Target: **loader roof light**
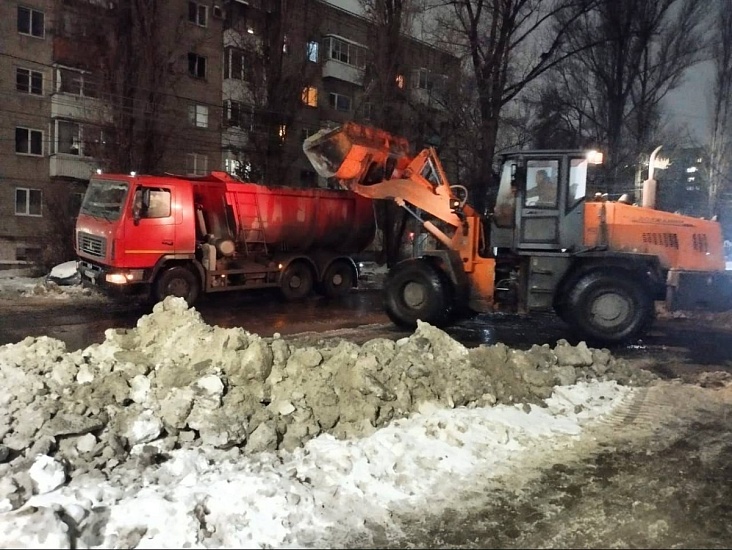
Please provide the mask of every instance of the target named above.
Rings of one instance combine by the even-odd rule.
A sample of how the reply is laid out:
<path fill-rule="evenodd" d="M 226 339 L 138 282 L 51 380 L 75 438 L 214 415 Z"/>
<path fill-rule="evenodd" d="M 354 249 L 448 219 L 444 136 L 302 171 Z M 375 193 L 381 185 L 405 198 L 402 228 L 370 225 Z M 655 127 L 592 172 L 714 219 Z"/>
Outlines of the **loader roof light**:
<path fill-rule="evenodd" d="M 102 175 L 102 171 L 99 167 L 97 170 L 96 168 L 96 174 L 100 175 L 101 173 Z"/>
<path fill-rule="evenodd" d="M 588 151 L 586 156 L 589 163 L 598 165 L 603 163 L 603 153 L 599 151 L 595 150 Z"/>
<path fill-rule="evenodd" d="M 130 174 L 130 176 L 134 177 L 136 176 L 136 172 L 135 171 L 131 171 Z"/>

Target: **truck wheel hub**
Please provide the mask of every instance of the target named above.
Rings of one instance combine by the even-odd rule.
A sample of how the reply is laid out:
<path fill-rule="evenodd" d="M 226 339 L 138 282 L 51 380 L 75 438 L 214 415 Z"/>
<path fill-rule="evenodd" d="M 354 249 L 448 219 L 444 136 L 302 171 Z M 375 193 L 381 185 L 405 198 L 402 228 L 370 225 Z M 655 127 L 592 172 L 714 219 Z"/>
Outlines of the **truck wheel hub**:
<path fill-rule="evenodd" d="M 299 276 L 294 276 L 290 279 L 289 286 L 292 288 L 299 288 L 301 285 L 301 280 Z"/>
<path fill-rule="evenodd" d="M 619 294 L 611 293 L 607 293 L 597 298 L 592 304 L 591 313 L 593 319 L 598 323 L 604 326 L 615 326 L 630 316 L 632 306 L 628 300 Z"/>
<path fill-rule="evenodd" d="M 416 309 L 422 306 L 425 302 L 426 298 L 424 288 L 421 284 L 410 282 L 404 287 L 403 294 L 403 298 L 405 303 L 408 307 Z"/>
<path fill-rule="evenodd" d="M 338 286 L 340 286 L 343 282 L 343 278 L 341 274 L 340 273 L 333 276 L 332 281 L 333 285 Z"/>
<path fill-rule="evenodd" d="M 180 297 L 184 297 L 188 295 L 189 289 L 188 285 L 185 280 L 179 279 L 175 279 L 169 283 L 168 288 L 169 294 L 173 296 Z"/>

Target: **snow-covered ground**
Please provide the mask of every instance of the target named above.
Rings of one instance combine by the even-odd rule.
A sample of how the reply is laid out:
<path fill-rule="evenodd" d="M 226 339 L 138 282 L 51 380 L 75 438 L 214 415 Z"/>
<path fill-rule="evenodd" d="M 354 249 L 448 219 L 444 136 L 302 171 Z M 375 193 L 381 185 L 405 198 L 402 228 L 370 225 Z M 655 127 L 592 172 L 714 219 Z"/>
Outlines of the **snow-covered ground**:
<path fill-rule="evenodd" d="M 398 538 L 400 529 L 394 518 L 413 511 L 436 514 L 459 505 L 462 491 L 521 472 L 522 468 L 557 449 L 570 447 L 587 429 L 632 400 L 636 389 L 603 376 L 613 363 L 605 351 L 565 345 L 537 348 L 532 354 L 493 347 L 473 354 L 429 325 L 417 336 L 392 344 L 377 342 L 338 350 L 288 347 L 277 337 L 266 341 L 243 331 L 206 326 L 182 300 L 170 298 L 141 319 L 130 335 L 109 330 L 105 341 L 73 353 L 66 352 L 62 343 L 42 337 L 0 347 L 0 384 L 9 391 L 0 398 L 0 490 L 0 548 L 194 548 L 333 547 L 368 539 L 373 528 Z M 200 414 L 221 415 L 228 396 L 254 386 L 272 393 L 261 410 L 250 416 L 242 396 L 241 414 L 251 425 L 263 410 L 272 426 L 312 430 L 286 445 L 257 439 L 259 428 L 234 441 L 235 426 L 213 429 Z M 320 390 L 309 383 L 327 370 L 331 385 L 341 380 L 352 396 L 377 395 L 362 410 L 391 411 L 388 423 L 369 414 L 344 424 L 350 399 L 343 393 L 337 418 L 332 431 L 314 411 L 328 400 L 311 396 Z M 499 394 L 500 383 L 487 358 L 499 355 L 533 384 L 548 383 L 548 396 L 532 404 Z M 241 376 L 237 387 L 229 349 L 234 340 L 251 363 L 271 348 L 269 373 Z M 0 274 L 0 296 L 33 297 L 34 289 L 45 280 Z M 162 391 L 189 392 L 194 407 L 172 424 L 163 407 Z M 91 401 L 92 389 L 115 377 L 123 380 L 124 399 L 117 395 L 105 401 Z M 468 398 L 474 384 L 449 379 L 452 372 L 484 376 L 494 395 L 480 391 Z M 48 431 L 47 427 L 66 413 L 95 427 Z M 198 373 L 175 390 L 161 386 L 164 372 Z M 70 300 L 84 296 L 78 287 L 60 286 L 58 294 Z M 112 442 L 123 450 L 105 454 Z M 301 414 L 310 419 L 299 424 L 292 419 Z M 392 403 L 409 403 L 403 410 Z M 114 425 L 124 437 L 112 433 Z"/>

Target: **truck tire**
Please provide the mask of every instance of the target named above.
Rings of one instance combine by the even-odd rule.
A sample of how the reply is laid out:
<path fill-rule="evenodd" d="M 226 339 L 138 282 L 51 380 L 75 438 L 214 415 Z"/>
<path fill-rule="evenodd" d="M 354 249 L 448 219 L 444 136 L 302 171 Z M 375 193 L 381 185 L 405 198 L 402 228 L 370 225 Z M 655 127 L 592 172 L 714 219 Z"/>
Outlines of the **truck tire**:
<path fill-rule="evenodd" d="M 653 322 L 654 312 L 654 304 L 650 293 L 643 284 L 633 279 L 631 274 L 622 271 L 596 270 L 583 275 L 570 289 L 563 314 L 576 331 L 589 340 L 609 344 L 616 344 L 639 336 Z"/>
<path fill-rule="evenodd" d="M 335 260 L 326 270 L 321 285 L 322 294 L 331 298 L 335 298 L 346 295 L 350 291 L 353 286 L 354 280 L 354 274 L 353 267 L 349 262 L 342 260 Z"/>
<path fill-rule="evenodd" d="M 165 270 L 159 275 L 155 284 L 155 289 L 154 296 L 157 301 L 162 301 L 168 296 L 174 296 L 184 298 L 190 307 L 192 306 L 198 298 L 200 291 L 200 284 L 198 279 L 195 274 L 185 267 L 181 266 L 175 266 Z"/>
<path fill-rule="evenodd" d="M 298 300 L 306 298 L 313 291 L 314 281 L 313 272 L 307 264 L 301 261 L 295 261 L 288 265 L 280 279 L 280 289 L 284 297 L 288 300 Z"/>
<path fill-rule="evenodd" d="M 418 320 L 429 323 L 435 326 L 444 326 L 451 321 L 454 308 L 454 292 L 451 284 L 446 275 L 430 263 L 421 259 L 410 259 L 400 263 L 392 269 L 387 278 L 384 285 L 386 313 L 395 324 L 408 328 L 415 328 Z"/>

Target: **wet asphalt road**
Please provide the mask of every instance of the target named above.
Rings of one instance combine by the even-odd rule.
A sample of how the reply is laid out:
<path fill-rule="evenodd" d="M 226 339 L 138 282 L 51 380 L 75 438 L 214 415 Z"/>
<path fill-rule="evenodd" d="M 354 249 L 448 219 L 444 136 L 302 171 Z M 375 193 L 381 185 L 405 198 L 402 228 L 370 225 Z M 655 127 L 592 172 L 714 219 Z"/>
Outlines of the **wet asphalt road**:
<path fill-rule="evenodd" d="M 226 328 L 238 327 L 267 338 L 278 332 L 283 335 L 310 333 L 326 336 L 342 336 L 358 343 L 377 337 L 397 339 L 411 334 L 392 324 L 383 311 L 381 293 L 377 290 L 360 290 L 336 301 L 315 296 L 303 302 L 289 303 L 282 300 L 277 292 L 250 292 L 206 297 L 195 306 L 206 323 Z M 0 345 L 20 341 L 26 337 L 46 335 L 64 341 L 71 352 L 104 341 L 104 332 L 111 328 L 133 328 L 140 317 L 151 312 L 150 304 L 135 300 L 119 301 L 94 299 L 73 301 L 28 300 L 0 303 Z M 681 378 L 689 381 L 705 370 L 732 370 L 732 330 L 712 324 L 688 319 L 658 319 L 642 340 L 613 348 L 614 355 L 634 360 L 663 378 Z M 497 314 L 476 316 L 445 329 L 452 337 L 469 347 L 500 342 L 519 349 L 528 349 L 531 345 L 548 343 L 553 346 L 562 337 L 574 345 L 579 341 L 561 320 L 552 314 L 525 316 Z"/>

